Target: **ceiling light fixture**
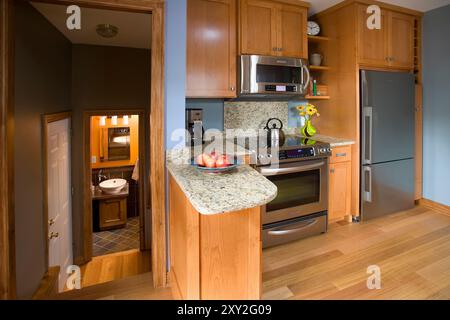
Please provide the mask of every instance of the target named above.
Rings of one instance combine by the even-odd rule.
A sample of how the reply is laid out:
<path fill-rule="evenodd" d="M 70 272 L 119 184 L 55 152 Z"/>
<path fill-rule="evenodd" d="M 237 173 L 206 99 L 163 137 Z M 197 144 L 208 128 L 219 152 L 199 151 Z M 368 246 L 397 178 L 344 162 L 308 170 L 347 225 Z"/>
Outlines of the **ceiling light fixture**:
<path fill-rule="evenodd" d="M 123 123 L 124 125 L 128 125 L 129 123 L 129 116 L 128 115 L 124 115 L 123 118 Z"/>
<path fill-rule="evenodd" d="M 99 125 L 101 126 L 105 126 L 106 124 L 106 116 L 101 116 L 100 119 Z"/>
<path fill-rule="evenodd" d="M 111 38 L 117 36 L 119 29 L 118 27 L 110 24 L 98 24 L 96 30 L 99 35 L 105 38 Z"/>
<path fill-rule="evenodd" d="M 111 124 L 115 126 L 116 126 L 118 122 L 117 119 L 118 121 L 118 116 L 112 116 L 111 119 Z"/>

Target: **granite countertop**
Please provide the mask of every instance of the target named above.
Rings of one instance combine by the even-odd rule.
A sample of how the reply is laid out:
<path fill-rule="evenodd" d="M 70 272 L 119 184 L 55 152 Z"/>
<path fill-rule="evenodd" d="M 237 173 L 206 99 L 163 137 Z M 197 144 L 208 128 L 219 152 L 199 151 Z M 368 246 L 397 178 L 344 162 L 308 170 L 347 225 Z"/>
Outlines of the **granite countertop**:
<path fill-rule="evenodd" d="M 355 141 L 348 139 L 333 137 L 328 136 L 319 134 L 316 134 L 312 139 L 327 143 L 331 143 L 330 144 L 332 148 L 335 147 L 346 146 L 355 144 Z"/>
<path fill-rule="evenodd" d="M 241 165 L 235 170 L 229 173 L 223 174 L 210 174 L 201 172 L 194 167 L 188 164 L 175 164 L 168 161 L 167 166 L 170 173 L 190 201 L 193 206 L 199 213 L 207 215 L 224 213 L 242 210 L 260 206 L 267 204 L 275 198 L 277 194 L 277 188 L 274 184 L 248 165 Z"/>
<path fill-rule="evenodd" d="M 119 193 L 115 194 L 107 194 L 103 192 L 102 191 L 99 186 L 95 186 L 94 190 L 92 192 L 92 200 L 103 200 L 117 198 L 123 198 L 128 196 L 129 194 L 128 182 L 126 185 Z"/>

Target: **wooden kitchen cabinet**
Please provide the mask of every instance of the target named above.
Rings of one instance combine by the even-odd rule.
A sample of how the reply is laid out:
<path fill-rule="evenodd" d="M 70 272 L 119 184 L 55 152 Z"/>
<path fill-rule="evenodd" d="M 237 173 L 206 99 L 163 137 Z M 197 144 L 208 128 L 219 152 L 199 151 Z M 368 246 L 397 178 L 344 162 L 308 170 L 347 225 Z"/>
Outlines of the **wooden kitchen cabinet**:
<path fill-rule="evenodd" d="M 412 69 L 414 66 L 414 16 L 396 12 L 389 12 L 389 62 L 391 67 L 399 68 Z"/>
<path fill-rule="evenodd" d="M 414 69 L 414 16 L 385 9 L 381 9 L 381 29 L 377 29 L 371 30 L 367 28 L 367 20 L 369 16 L 366 11 L 368 5 L 358 5 L 358 55 L 359 63 L 365 66 L 373 67 L 399 69 Z"/>
<path fill-rule="evenodd" d="M 329 222 L 334 222 L 351 216 L 352 171 L 351 152 L 351 146 L 333 148 L 333 154 L 330 159 L 329 172 L 329 208 L 328 212 L 329 218 Z"/>
<path fill-rule="evenodd" d="M 171 258 L 170 281 L 174 299 L 203 300 L 257 300 L 261 298 L 262 288 L 262 259 L 261 224 L 261 206 L 227 213 L 206 215 L 198 213 L 171 174 L 169 176 L 170 252 Z"/>
<path fill-rule="evenodd" d="M 236 26 L 236 0 L 187 0 L 187 73 L 186 96 L 192 98 L 232 98 L 236 97 L 236 64 L 237 60 L 236 39 L 237 35 Z"/>
<path fill-rule="evenodd" d="M 358 41 L 359 63 L 372 66 L 384 66 L 388 64 L 388 14 L 386 10 L 382 9 L 381 12 L 381 29 L 375 29 L 371 30 L 367 28 L 366 23 L 368 16 L 367 11 L 367 6 L 363 5 L 358 5 Z"/>
<path fill-rule="evenodd" d="M 99 200 L 99 226 L 100 230 L 106 230 L 118 228 L 122 227 L 126 225 L 127 217 L 127 198 L 112 198 L 112 199 Z"/>
<path fill-rule="evenodd" d="M 307 4 L 300 2 L 296 2 L 297 5 L 293 5 L 275 1 L 251 0 L 240 0 L 240 6 L 239 41 L 241 54 L 251 54 L 288 57 L 308 58 L 307 33 Z"/>

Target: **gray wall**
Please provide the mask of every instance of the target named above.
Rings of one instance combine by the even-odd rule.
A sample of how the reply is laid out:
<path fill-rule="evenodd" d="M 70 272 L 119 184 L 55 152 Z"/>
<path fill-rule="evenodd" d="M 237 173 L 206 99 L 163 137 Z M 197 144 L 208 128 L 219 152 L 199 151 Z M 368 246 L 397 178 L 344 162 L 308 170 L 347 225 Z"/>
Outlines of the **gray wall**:
<path fill-rule="evenodd" d="M 423 148 L 423 197 L 450 206 L 450 89 L 450 43 L 449 39 L 450 23 L 450 5 L 425 13 L 423 21 L 423 81 L 424 85 L 423 98 Z"/>
<path fill-rule="evenodd" d="M 82 238 L 83 196 L 83 170 L 83 117 L 84 111 L 91 110 L 114 109 L 149 109 L 150 103 L 150 50 L 86 45 L 73 45 L 72 56 L 72 102 L 73 108 L 72 167 L 72 178 L 74 190 L 73 201 L 73 210 L 74 224 L 79 226 L 80 234 L 74 234 L 75 246 L 74 258 L 82 255 L 82 248 L 77 245 Z M 148 231 L 146 236 L 150 236 Z"/>
<path fill-rule="evenodd" d="M 186 99 L 186 108 L 196 108 L 203 109 L 203 118 L 204 126 L 205 130 L 212 129 L 218 129 L 222 131 L 224 128 L 224 99 Z"/>
<path fill-rule="evenodd" d="M 186 30 L 187 8 L 187 0 L 166 0 L 165 7 L 166 20 L 165 59 L 165 78 L 164 82 L 165 96 L 165 124 L 166 146 L 169 149 L 185 141 L 184 135 L 172 140 L 172 133 L 179 129 L 184 129 L 185 125 L 185 95 L 186 73 Z"/>
<path fill-rule="evenodd" d="M 41 128 L 41 114 L 70 110 L 71 52 L 71 43 L 49 23 L 27 2 L 16 1 L 15 20 L 15 123 L 15 144 L 14 148 L 15 166 L 15 205 L 17 294 L 18 298 L 30 298 L 37 288 L 45 272 L 45 247 L 46 237 L 44 233 L 43 216 L 43 172 Z"/>

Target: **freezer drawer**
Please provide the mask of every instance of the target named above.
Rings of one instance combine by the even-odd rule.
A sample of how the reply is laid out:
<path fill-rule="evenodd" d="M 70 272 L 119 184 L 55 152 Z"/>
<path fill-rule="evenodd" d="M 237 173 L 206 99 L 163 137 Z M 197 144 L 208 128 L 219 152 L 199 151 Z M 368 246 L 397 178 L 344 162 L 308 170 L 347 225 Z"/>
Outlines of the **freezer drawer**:
<path fill-rule="evenodd" d="M 305 238 L 327 232 L 327 211 L 299 218 L 271 224 L 263 226 L 262 236 L 263 248 L 274 246 Z"/>
<path fill-rule="evenodd" d="M 387 215 L 388 214 L 409 209 L 414 206 L 414 159 L 396 161 L 364 166 L 362 167 L 361 178 L 361 217 L 363 221 Z"/>

